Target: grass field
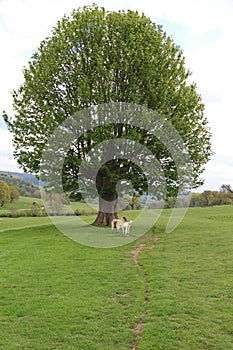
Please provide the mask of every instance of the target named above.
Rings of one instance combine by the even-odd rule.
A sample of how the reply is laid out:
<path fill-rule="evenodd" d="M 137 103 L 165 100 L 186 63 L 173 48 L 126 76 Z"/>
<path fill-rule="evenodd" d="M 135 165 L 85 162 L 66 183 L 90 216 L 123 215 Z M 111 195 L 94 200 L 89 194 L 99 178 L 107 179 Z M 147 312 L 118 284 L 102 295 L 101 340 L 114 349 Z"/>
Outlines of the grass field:
<path fill-rule="evenodd" d="M 5 215 L 11 212 L 23 210 L 33 209 L 33 202 L 36 202 L 38 206 L 42 206 L 42 200 L 39 198 L 23 197 L 23 196 L 18 200 L 16 200 L 11 203 L 6 203 L 3 208 L 0 208 L 0 217 Z"/>
<path fill-rule="evenodd" d="M 0 212 L 4 210 L 15 210 L 24 209 L 28 209 L 32 208 L 33 204 L 33 202 L 36 202 L 38 205 L 42 205 L 42 200 L 39 198 L 25 197 L 21 196 L 19 200 L 15 200 L 11 203 L 6 203 L 2 209 L 1 208 Z"/>
<path fill-rule="evenodd" d="M 0 216 L 2 216 L 7 213 L 14 211 L 21 210 L 28 210 L 33 208 L 34 207 L 33 203 L 35 202 L 38 206 L 43 206 L 43 202 L 41 198 L 24 197 L 22 196 L 17 200 L 15 200 L 11 203 L 6 203 L 3 208 L 0 208 Z M 80 202 L 70 202 L 69 206 L 73 211 L 78 210 L 83 213 L 97 212 L 97 206 L 94 205 L 90 206 L 88 204 Z"/>
<path fill-rule="evenodd" d="M 0 262 L 1 266 L 0 283 L 0 349 L 19 350 L 27 349 L 44 350 L 60 349 L 89 350 L 161 350 L 226 350 L 233 349 L 233 206 L 189 209 L 181 225 L 171 234 L 163 233 L 171 210 L 165 210 L 155 227 L 144 238 L 121 247 L 108 249 L 96 249 L 81 245 L 65 237 L 53 226 L 49 224 L 48 218 L 31 218 L 3 219 L 0 225 Z M 138 248 L 138 264 L 133 261 L 134 253 Z M 154 241 L 154 236 L 160 240 Z M 20 229 L 21 224 L 26 228 Z"/>

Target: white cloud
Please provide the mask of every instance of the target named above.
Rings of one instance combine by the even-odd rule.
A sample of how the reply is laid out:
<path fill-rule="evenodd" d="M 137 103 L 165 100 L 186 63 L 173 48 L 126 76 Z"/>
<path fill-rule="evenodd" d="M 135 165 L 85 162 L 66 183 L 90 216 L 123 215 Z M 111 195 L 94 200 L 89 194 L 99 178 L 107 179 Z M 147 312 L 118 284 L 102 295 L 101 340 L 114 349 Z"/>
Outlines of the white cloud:
<path fill-rule="evenodd" d="M 218 190 L 222 184 L 232 184 L 233 174 L 233 160 L 231 156 L 227 156 L 224 154 L 219 154 L 214 156 L 213 156 L 211 161 L 207 164 L 206 170 L 203 175 L 203 178 L 206 178 L 204 185 L 199 188 L 197 192 L 201 192 L 206 189 L 211 190 Z"/>
<path fill-rule="evenodd" d="M 0 153 L 0 171 L 20 172 L 22 172 L 22 169 L 19 169 L 19 167 L 16 161 L 16 160 L 11 157 L 3 156 Z"/>
<path fill-rule="evenodd" d="M 12 143 L 11 136 L 8 131 L 4 129 L 0 129 L 0 170 L 13 171 L 19 171 L 19 167 L 16 160 L 14 159 L 13 158 L 13 147 Z"/>
<path fill-rule="evenodd" d="M 9 156 L 9 155 L 13 154 L 13 147 L 12 143 L 11 136 L 8 131 L 4 129 L 0 129 L 0 143 L 1 141 L 0 155 L 5 155 Z"/>
<path fill-rule="evenodd" d="M 153 2 L 146 0 L 141 3 L 141 7 L 150 9 L 149 15 L 154 15 L 157 17 L 161 17 L 173 23 L 177 23 L 192 31 L 193 33 L 198 34 L 207 32 L 211 29 L 216 28 L 224 29 L 229 27 L 228 26 L 232 21 L 232 15 L 233 5 L 232 1 L 228 0 L 222 0 L 221 2 L 218 0 L 164 0 L 166 1 L 154 0 Z M 135 2 L 135 6 L 136 4 L 139 2 Z"/>

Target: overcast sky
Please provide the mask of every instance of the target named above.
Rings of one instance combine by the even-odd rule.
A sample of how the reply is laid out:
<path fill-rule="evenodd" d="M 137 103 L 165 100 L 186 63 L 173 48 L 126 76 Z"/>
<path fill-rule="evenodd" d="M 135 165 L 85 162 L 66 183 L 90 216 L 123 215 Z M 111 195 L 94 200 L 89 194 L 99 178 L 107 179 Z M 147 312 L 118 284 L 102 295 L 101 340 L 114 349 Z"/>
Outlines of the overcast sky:
<path fill-rule="evenodd" d="M 232 39 L 233 29 L 233 0 L 142 0 L 119 0 L 115 1 L 95 0 L 96 4 L 110 10 L 130 9 L 145 13 L 153 21 L 162 25 L 167 34 L 173 37 L 176 44 L 180 45 L 186 59 L 186 67 L 193 71 L 192 80 L 196 83 L 205 105 L 205 111 L 213 136 L 212 142 L 215 154 L 209 162 L 203 175 L 206 184 L 198 190 L 210 189 L 217 189 L 224 183 L 233 185 L 233 161 L 232 157 L 233 143 L 232 129 L 233 125 L 233 120 L 231 103 L 232 97 L 233 59 L 233 43 Z M 90 5 L 94 1 L 64 0 L 0 0 L 0 40 L 1 44 L 0 67 L 1 82 L 0 87 L 0 115 L 4 109 L 9 115 L 13 116 L 11 91 L 17 89 L 23 81 L 22 68 L 26 66 L 32 54 L 38 47 L 40 42 L 46 37 L 50 36 L 52 27 L 62 18 L 64 14 L 69 14 L 74 9 L 84 5 Z M 0 116 L 0 170 L 18 171 L 17 161 L 13 159 L 13 148 L 10 134 Z"/>

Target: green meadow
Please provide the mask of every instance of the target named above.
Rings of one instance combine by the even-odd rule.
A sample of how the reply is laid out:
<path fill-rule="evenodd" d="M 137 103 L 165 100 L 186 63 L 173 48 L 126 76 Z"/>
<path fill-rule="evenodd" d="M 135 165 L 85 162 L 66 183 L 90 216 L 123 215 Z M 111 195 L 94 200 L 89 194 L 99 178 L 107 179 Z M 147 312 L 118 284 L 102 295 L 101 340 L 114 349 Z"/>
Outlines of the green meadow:
<path fill-rule="evenodd" d="M 0 209 L 0 216 L 4 213 L 16 210 L 20 210 L 31 209 L 33 206 L 33 202 L 38 203 L 36 204 L 40 206 L 42 205 L 42 201 L 40 198 L 36 198 L 26 197 L 21 196 L 19 200 L 16 200 L 10 203 L 6 203 L 3 208 Z"/>
<path fill-rule="evenodd" d="M 146 235 L 135 241 L 116 248 L 95 248 L 80 244 L 63 235 L 51 222 L 49 218 L 2 218 L 0 225 L 0 349 L 15 350 L 31 349 L 40 350 L 64 349 L 85 350 L 179 350 L 233 350 L 233 206 L 228 206 L 208 208 L 190 208 L 181 224 L 170 234 L 164 232 L 171 210 L 164 210 L 157 223 Z M 135 212 L 128 212 L 126 216 L 134 219 Z M 94 217 L 86 217 L 90 222 Z"/>
<path fill-rule="evenodd" d="M 30 210 L 34 208 L 36 203 L 36 207 L 43 207 L 43 200 L 40 198 L 25 197 L 21 196 L 19 199 L 14 201 L 10 203 L 6 203 L 3 208 L 0 208 L 0 217 L 11 212 L 19 211 L 24 210 Z M 85 215 L 85 214 L 89 214 L 91 212 L 97 212 L 97 206 L 94 205 L 90 206 L 88 204 L 79 202 L 71 202 L 69 206 L 68 207 L 75 212 L 77 210 L 81 213 Z"/>

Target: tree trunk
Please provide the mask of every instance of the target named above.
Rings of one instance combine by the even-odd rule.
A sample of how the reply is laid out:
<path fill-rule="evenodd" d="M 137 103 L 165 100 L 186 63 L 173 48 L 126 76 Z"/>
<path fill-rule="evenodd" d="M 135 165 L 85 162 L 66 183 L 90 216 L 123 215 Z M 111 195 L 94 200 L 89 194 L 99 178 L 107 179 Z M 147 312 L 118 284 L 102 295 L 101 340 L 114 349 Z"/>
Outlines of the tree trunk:
<path fill-rule="evenodd" d="M 93 223 L 92 225 L 97 226 L 111 226 L 111 223 L 113 219 L 117 217 L 116 204 L 116 193 L 108 193 L 110 194 L 103 196 L 106 198 L 103 198 L 99 197 L 99 208 L 97 217 Z"/>
<path fill-rule="evenodd" d="M 99 195 L 99 208 L 97 217 L 93 223 L 92 225 L 95 226 L 111 226 L 111 223 L 113 219 L 117 217 L 117 200 L 116 183 L 111 181 L 111 175 L 105 171 L 106 169 L 102 171 L 100 170 L 97 175 L 96 180 L 96 187 L 98 191 Z"/>

